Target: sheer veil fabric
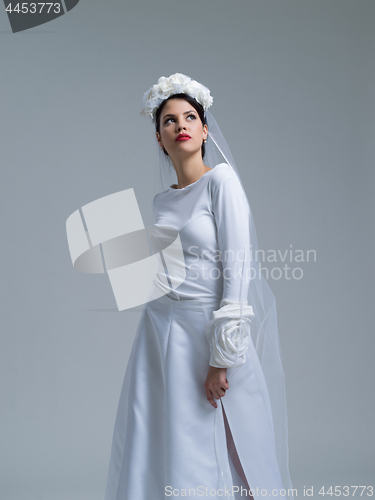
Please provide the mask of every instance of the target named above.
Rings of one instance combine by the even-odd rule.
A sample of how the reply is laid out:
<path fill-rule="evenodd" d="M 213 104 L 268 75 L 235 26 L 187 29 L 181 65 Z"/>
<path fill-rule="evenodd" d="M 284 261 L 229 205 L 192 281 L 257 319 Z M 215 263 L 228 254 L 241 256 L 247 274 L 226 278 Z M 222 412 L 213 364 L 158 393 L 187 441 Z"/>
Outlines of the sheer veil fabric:
<path fill-rule="evenodd" d="M 251 317 L 250 341 L 253 347 L 251 352 L 256 352 L 263 372 L 268 392 L 274 432 L 277 459 L 284 489 L 286 490 L 285 498 L 293 499 L 291 478 L 289 473 L 288 452 L 288 434 L 285 380 L 282 362 L 277 319 L 276 303 L 274 295 L 260 269 L 259 261 L 257 263 L 258 247 L 256 231 L 249 202 L 237 168 L 229 147 L 218 125 L 211 112 L 207 110 L 205 114 L 208 127 L 208 135 L 204 160 L 205 165 L 212 168 L 223 162 L 227 163 L 234 171 L 241 185 L 248 209 L 248 225 L 250 248 L 244 249 L 244 253 L 250 253 L 250 259 L 243 259 L 240 296 L 237 304 L 220 304 L 220 310 L 224 311 L 223 307 L 239 306 L 239 337 L 243 334 L 242 329 L 246 328 L 246 321 L 242 321 L 246 311 L 250 305 L 254 314 Z M 169 188 L 172 184 L 177 183 L 175 171 L 170 159 L 161 150 L 155 138 L 155 144 L 159 152 L 159 179 L 155 186 L 154 195 Z M 216 322 L 212 319 L 210 325 Z M 244 356 L 250 356 L 250 351 Z M 236 359 L 238 365 L 238 351 Z"/>

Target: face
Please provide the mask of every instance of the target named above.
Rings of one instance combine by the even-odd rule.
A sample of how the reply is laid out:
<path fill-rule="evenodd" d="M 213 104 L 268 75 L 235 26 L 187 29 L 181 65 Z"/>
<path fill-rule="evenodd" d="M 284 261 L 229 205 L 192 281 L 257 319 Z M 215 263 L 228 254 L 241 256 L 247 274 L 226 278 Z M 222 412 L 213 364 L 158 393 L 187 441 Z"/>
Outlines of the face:
<path fill-rule="evenodd" d="M 162 110 L 160 117 L 160 133 L 156 133 L 158 141 L 160 146 L 165 148 L 171 158 L 189 155 L 200 151 L 203 141 L 207 138 L 208 132 L 207 125 L 203 125 L 198 113 L 192 105 L 184 99 L 171 99 L 165 105 Z M 189 136 L 180 139 L 180 133 Z"/>

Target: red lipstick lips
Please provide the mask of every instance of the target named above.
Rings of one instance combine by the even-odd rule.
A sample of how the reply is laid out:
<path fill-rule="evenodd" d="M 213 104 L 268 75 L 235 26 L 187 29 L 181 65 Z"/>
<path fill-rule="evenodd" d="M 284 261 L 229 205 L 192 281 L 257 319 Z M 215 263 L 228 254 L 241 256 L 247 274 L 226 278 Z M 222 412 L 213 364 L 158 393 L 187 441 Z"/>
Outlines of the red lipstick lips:
<path fill-rule="evenodd" d="M 188 134 L 179 134 L 176 139 L 176 141 L 180 141 L 187 140 L 191 138 Z"/>

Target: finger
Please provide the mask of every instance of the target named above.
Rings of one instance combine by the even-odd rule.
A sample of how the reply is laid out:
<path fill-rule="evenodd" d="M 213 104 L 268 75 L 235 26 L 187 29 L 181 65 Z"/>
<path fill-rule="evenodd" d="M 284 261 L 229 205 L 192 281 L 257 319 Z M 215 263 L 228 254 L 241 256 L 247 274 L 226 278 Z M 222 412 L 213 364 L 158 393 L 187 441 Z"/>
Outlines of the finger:
<path fill-rule="evenodd" d="M 217 405 L 213 398 L 213 395 L 211 391 L 207 388 L 204 389 L 206 389 L 206 393 L 207 399 L 213 407 L 217 408 Z"/>
<path fill-rule="evenodd" d="M 220 386 L 225 390 L 227 390 L 229 388 L 229 384 L 227 379 L 223 380 L 220 381 Z"/>
<path fill-rule="evenodd" d="M 213 390 L 213 394 L 216 399 L 220 399 L 222 397 L 218 390 Z"/>
<path fill-rule="evenodd" d="M 220 398 L 221 397 L 225 396 L 226 391 L 224 387 L 219 387 L 215 390 L 217 391 L 213 394 L 217 394 Z"/>
<path fill-rule="evenodd" d="M 225 390 L 224 390 L 220 388 L 221 389 L 217 389 L 215 393 L 214 391 L 214 396 L 218 399 L 219 399 L 224 396 L 225 396 Z"/>

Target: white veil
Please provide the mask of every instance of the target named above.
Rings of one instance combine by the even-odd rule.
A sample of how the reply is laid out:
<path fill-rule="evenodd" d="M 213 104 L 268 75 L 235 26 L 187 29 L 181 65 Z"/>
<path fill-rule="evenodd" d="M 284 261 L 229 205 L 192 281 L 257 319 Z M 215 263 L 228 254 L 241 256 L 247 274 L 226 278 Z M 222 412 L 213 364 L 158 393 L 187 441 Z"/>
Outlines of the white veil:
<path fill-rule="evenodd" d="M 229 147 L 216 121 L 210 112 L 206 110 L 205 114 L 208 127 L 208 135 L 205 155 L 203 159 L 206 166 L 213 168 L 223 161 L 230 165 L 238 177 L 248 204 L 249 212 L 249 229 L 251 249 L 251 259 L 250 268 L 243 271 L 242 282 L 247 273 L 250 273 L 250 281 L 247 298 L 248 304 L 252 306 L 255 316 L 251 322 L 251 336 L 265 377 L 271 405 L 274 429 L 277 458 L 284 488 L 286 492 L 285 498 L 292 499 L 292 485 L 289 472 L 287 412 L 285 384 L 277 322 L 277 315 L 275 298 L 265 278 L 261 272 L 259 263 L 256 259 L 258 252 L 258 245 L 255 227 L 248 198 Z M 155 137 L 155 142 L 159 152 L 159 162 L 158 181 L 155 185 L 155 190 L 159 192 L 168 189 L 170 185 L 177 182 L 175 171 L 170 159 L 160 148 Z M 241 305 L 241 320 L 242 318 L 242 303 Z"/>

